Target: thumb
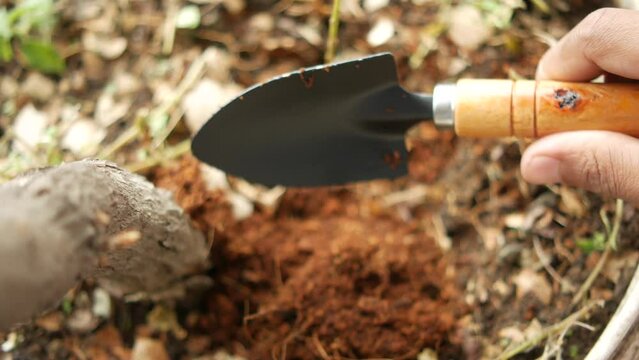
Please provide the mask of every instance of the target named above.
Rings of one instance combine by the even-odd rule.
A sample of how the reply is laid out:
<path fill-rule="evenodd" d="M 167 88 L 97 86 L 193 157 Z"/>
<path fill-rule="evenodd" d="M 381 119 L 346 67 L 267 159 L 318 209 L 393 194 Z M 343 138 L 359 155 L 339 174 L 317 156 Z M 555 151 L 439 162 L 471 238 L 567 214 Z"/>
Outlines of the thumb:
<path fill-rule="evenodd" d="M 536 184 L 549 184 L 560 183 L 581 188 L 598 193 L 605 197 L 613 197 L 625 199 L 636 205 L 639 205 L 639 140 L 629 136 L 617 133 L 602 131 L 579 131 L 556 134 L 540 139 L 529 147 L 525 152 L 521 161 L 521 169 L 522 175 L 526 181 Z"/>

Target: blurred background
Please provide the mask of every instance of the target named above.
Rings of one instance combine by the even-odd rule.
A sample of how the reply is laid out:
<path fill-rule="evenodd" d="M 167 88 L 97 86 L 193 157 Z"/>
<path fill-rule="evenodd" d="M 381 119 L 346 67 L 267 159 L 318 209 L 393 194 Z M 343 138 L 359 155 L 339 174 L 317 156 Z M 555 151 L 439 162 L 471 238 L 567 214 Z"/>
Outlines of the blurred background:
<path fill-rule="evenodd" d="M 65 159 L 101 154 L 128 164 L 154 157 L 173 130 L 195 129 L 218 108 L 244 88 L 284 72 L 324 62 L 332 3 L 313 1 L 224 0 L 168 1 L 99 0 L 77 1 L 30 0 L 18 2 L 3 1 L 0 13 L 0 55 L 2 75 L 2 128 L 24 146 L 3 147 L 2 175 L 6 178 L 31 167 L 57 163 Z M 340 5 L 340 25 L 334 60 L 346 59 L 383 51 L 391 51 L 399 61 L 403 84 L 412 90 L 430 91 L 436 81 L 466 76 L 499 77 L 530 77 L 534 72 L 536 62 L 543 50 L 592 9 L 608 4 L 603 1 L 522 1 L 431 1 L 343 0 Z M 144 128 L 119 142 L 113 143 L 123 128 Z M 117 151 L 131 143 L 153 143 L 125 152 Z"/>
<path fill-rule="evenodd" d="M 639 231 L 634 210 L 567 187 L 532 187 L 521 181 L 517 165 L 526 142 L 518 140 L 459 140 L 426 124 L 411 130 L 408 141 L 411 148 L 410 178 L 327 189 L 304 190 L 268 189 L 226 176 L 217 169 L 201 166 L 189 155 L 190 137 L 219 108 L 249 86 L 302 67 L 389 51 L 396 57 L 402 85 L 413 91 L 430 92 L 436 82 L 464 77 L 531 79 L 542 53 L 589 13 L 602 6 L 639 7 L 638 1 L 534 0 L 341 0 L 336 2 L 312 0 L 0 0 L 0 181 L 6 181 L 27 170 L 88 157 L 107 158 L 171 191 L 199 228 L 213 239 L 212 268 L 184 292 L 188 297 L 115 299 L 89 281 L 70 293 L 57 308 L 31 325 L 0 335 L 0 359 L 301 359 L 408 358 L 412 359 L 583 358 L 620 301 L 639 255 L 633 243 Z M 589 311 L 591 328 L 561 321 L 579 308 L 571 305 L 580 287 L 594 273 L 586 298 L 605 301 L 605 306 Z M 616 220 L 621 228 L 618 249 L 596 270 L 610 236 L 610 223 Z M 340 26 L 329 31 L 331 13 Z M 547 329 L 561 322 L 560 331 Z"/>

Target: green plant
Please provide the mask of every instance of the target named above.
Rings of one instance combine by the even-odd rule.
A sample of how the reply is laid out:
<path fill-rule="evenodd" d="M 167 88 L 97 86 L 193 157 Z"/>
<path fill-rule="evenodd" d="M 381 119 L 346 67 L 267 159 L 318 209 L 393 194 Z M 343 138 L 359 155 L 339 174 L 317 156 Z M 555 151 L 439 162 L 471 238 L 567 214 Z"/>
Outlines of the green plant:
<path fill-rule="evenodd" d="M 600 232 L 595 232 L 592 236 L 588 238 L 584 238 L 577 240 L 577 246 L 583 251 L 588 254 L 596 251 L 599 252 L 606 250 L 606 243 L 607 237 L 604 233 Z"/>
<path fill-rule="evenodd" d="M 481 10 L 486 21 L 492 26 L 500 30 L 510 28 L 514 13 L 518 9 L 525 8 L 525 3 L 521 0 L 502 0 L 498 1 L 494 0 L 473 0 L 469 2 Z"/>
<path fill-rule="evenodd" d="M 55 48 L 52 42 L 52 34 L 56 19 L 56 12 L 53 0 L 21 0 L 12 8 L 0 7 L 0 62 L 7 62 L 13 60 L 15 56 L 14 48 L 18 49 L 18 58 L 24 61 L 29 66 L 46 74 L 61 74 L 65 69 L 65 62 Z"/>

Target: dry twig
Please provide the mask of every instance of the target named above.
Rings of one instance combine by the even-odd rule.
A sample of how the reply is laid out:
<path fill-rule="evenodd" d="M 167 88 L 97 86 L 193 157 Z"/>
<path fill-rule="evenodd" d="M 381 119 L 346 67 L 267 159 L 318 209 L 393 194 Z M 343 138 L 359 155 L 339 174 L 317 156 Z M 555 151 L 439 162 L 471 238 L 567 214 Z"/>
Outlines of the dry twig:
<path fill-rule="evenodd" d="M 206 51 L 192 63 L 185 76 L 178 86 L 174 94 L 150 112 L 146 118 L 150 118 L 163 114 L 167 114 L 171 113 L 187 93 L 203 75 L 205 69 L 207 52 Z M 137 119 L 131 127 L 126 130 L 116 138 L 114 142 L 106 146 L 102 152 L 97 156 L 102 159 L 110 159 L 122 148 L 138 138 L 141 134 L 144 128 L 141 119 Z M 177 123 L 171 127 L 167 127 L 163 132 L 152 144 L 152 149 L 156 148 L 163 143 L 170 134 Z"/>
<path fill-rule="evenodd" d="M 533 237 L 533 242 L 534 248 L 539 259 L 545 269 L 549 274 L 557 283 L 561 284 L 562 288 L 572 292 L 574 289 L 574 285 L 569 281 L 561 277 L 561 275 L 552 267 L 550 263 L 551 261 L 545 253 L 537 237 Z"/>
<path fill-rule="evenodd" d="M 162 31 L 162 54 L 167 55 L 172 54 L 174 46 L 176 29 L 176 20 L 178 9 L 178 5 L 176 0 L 169 0 L 167 6 L 167 14 Z"/>
<path fill-rule="evenodd" d="M 623 211 L 624 201 L 617 198 L 614 218 L 612 228 L 610 226 L 606 215 L 602 212 L 602 219 L 605 225 L 607 234 L 605 249 L 601 257 L 593 270 L 573 298 L 571 305 L 574 306 L 581 301 L 592 285 L 602 270 L 612 250 L 616 250 L 616 243 L 618 236 L 623 215 Z"/>
<path fill-rule="evenodd" d="M 337 42 L 338 38 L 339 28 L 339 20 L 341 4 L 341 0 L 334 0 L 333 3 L 332 10 L 329 22 L 329 30 L 326 48 L 325 59 L 325 63 L 331 63 L 335 56 Z"/>
<path fill-rule="evenodd" d="M 123 166 L 128 170 L 137 173 L 142 172 L 163 163 L 163 162 L 172 160 L 188 153 L 190 150 L 191 141 L 187 139 L 173 146 L 167 147 L 162 151 L 149 158 L 142 161 L 130 164 Z"/>
<path fill-rule="evenodd" d="M 532 338 L 515 345 L 511 350 L 507 350 L 496 359 L 501 360 L 508 360 L 521 353 L 525 352 L 541 343 L 544 340 L 552 336 L 559 335 L 569 328 L 576 324 L 579 320 L 588 315 L 589 312 L 596 306 L 603 306 L 603 302 L 594 302 L 594 301 L 587 304 L 583 307 L 560 322 L 550 326 L 543 330 L 536 336 Z"/>

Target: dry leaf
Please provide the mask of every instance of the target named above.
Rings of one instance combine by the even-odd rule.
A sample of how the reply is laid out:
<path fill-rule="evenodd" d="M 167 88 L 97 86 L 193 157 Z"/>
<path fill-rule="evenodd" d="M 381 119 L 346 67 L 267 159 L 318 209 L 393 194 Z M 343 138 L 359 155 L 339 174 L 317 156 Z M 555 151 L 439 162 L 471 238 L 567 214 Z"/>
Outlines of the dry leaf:
<path fill-rule="evenodd" d="M 561 199 L 560 208 L 563 211 L 567 214 L 577 218 L 582 218 L 587 212 L 587 208 L 584 203 L 580 195 L 574 190 L 565 186 L 561 186 L 559 191 Z"/>
<path fill-rule="evenodd" d="M 498 336 L 503 339 L 508 339 L 512 341 L 510 342 L 521 342 L 525 340 L 525 336 L 523 331 L 521 331 L 518 327 L 514 326 L 511 326 L 500 329 L 498 333 Z"/>
<path fill-rule="evenodd" d="M 84 49 L 95 53 L 108 60 L 114 60 L 121 56 L 127 48 L 127 39 L 123 37 L 114 37 L 103 35 L 99 35 L 92 32 L 85 32 L 82 38 L 82 42 Z"/>
<path fill-rule="evenodd" d="M 124 100 L 116 102 L 112 94 L 105 91 L 100 97 L 97 102 L 94 117 L 98 124 L 103 127 L 107 127 L 122 119 L 128 112 L 131 106 L 130 100 Z"/>
<path fill-rule="evenodd" d="M 22 86 L 22 91 L 31 98 L 35 100 L 42 101 L 46 101 L 51 99 L 54 94 L 56 90 L 56 86 L 54 82 L 49 78 L 37 72 L 31 72 L 28 76 Z"/>
<path fill-rule="evenodd" d="M 72 314 L 67 320 L 66 325 L 72 332 L 84 334 L 92 331 L 98 326 L 99 322 L 90 309 L 76 309 Z"/>
<path fill-rule="evenodd" d="M 142 84 L 139 78 L 127 72 L 120 72 L 115 75 L 114 82 L 116 89 L 116 94 L 121 96 L 122 95 L 130 95 L 136 93 L 142 89 Z"/>
<path fill-rule="evenodd" d="M 432 349 L 425 349 L 417 356 L 417 360 L 438 360 L 438 356 L 436 351 Z"/>
<path fill-rule="evenodd" d="M 232 355 L 227 352 L 224 350 L 220 350 L 211 356 L 207 356 L 200 358 L 196 359 L 199 360 L 246 360 L 246 358 L 240 356 Z"/>
<path fill-rule="evenodd" d="M 524 334 L 526 339 L 530 339 L 537 338 L 543 331 L 543 327 L 537 318 L 533 318 L 524 331 Z"/>
<path fill-rule="evenodd" d="M 2 98 L 9 99 L 15 97 L 18 93 L 19 85 L 17 81 L 11 77 L 5 76 L 0 79 L 0 95 Z"/>
<path fill-rule="evenodd" d="M 268 188 L 260 185 L 250 183 L 241 179 L 234 179 L 233 184 L 233 189 L 255 203 L 257 203 L 266 208 L 274 208 L 279 202 L 279 201 L 286 190 L 283 186 L 277 186 L 272 188 Z"/>
<path fill-rule="evenodd" d="M 614 257 L 609 258 L 602 270 L 602 274 L 612 282 L 617 284 L 621 275 L 621 272 L 625 269 L 634 268 L 639 260 L 639 252 L 634 251 L 615 254 Z"/>
<path fill-rule="evenodd" d="M 504 221 L 505 224 L 508 228 L 515 229 L 519 230 L 524 229 L 525 219 L 525 215 L 522 213 L 513 213 L 505 216 Z"/>
<path fill-rule="evenodd" d="M 487 251 L 492 251 L 503 246 L 505 242 L 505 238 L 503 232 L 501 228 L 493 227 L 488 227 L 481 225 L 477 225 L 476 228 L 483 242 L 485 247 Z"/>
<path fill-rule="evenodd" d="M 45 315 L 37 319 L 35 322 L 37 326 L 49 332 L 55 332 L 60 331 L 62 327 L 62 323 L 64 319 L 63 314 L 57 311 L 52 313 Z"/>
<path fill-rule="evenodd" d="M 237 15 L 238 14 L 242 12 L 246 6 L 246 2 L 243 0 L 221 0 L 224 6 L 229 12 L 229 13 Z"/>
<path fill-rule="evenodd" d="M 525 269 L 512 278 L 517 288 L 516 293 L 517 298 L 519 299 L 523 298 L 526 294 L 531 293 L 546 305 L 550 304 L 552 293 L 552 288 L 546 277 L 541 274 L 537 273 L 530 269 Z"/>
<path fill-rule="evenodd" d="M 324 41 L 319 31 L 317 28 L 309 25 L 302 25 L 297 27 L 297 31 L 300 36 L 310 44 L 316 46 L 320 46 Z"/>
<path fill-rule="evenodd" d="M 254 15 L 250 18 L 248 28 L 254 31 L 265 32 L 269 32 L 273 30 L 275 26 L 275 21 L 272 14 L 266 12 L 262 12 Z"/>
<path fill-rule="evenodd" d="M 70 16 L 72 16 L 75 21 L 84 21 L 96 18 L 99 16 L 103 9 L 104 2 L 101 0 L 74 0 L 72 3 L 67 5 L 65 10 L 68 10 Z"/>
<path fill-rule="evenodd" d="M 131 360 L 169 360 L 170 358 L 166 350 L 164 345 L 161 341 L 155 340 L 148 338 L 138 337 L 135 341 L 133 349 L 131 356 Z"/>

